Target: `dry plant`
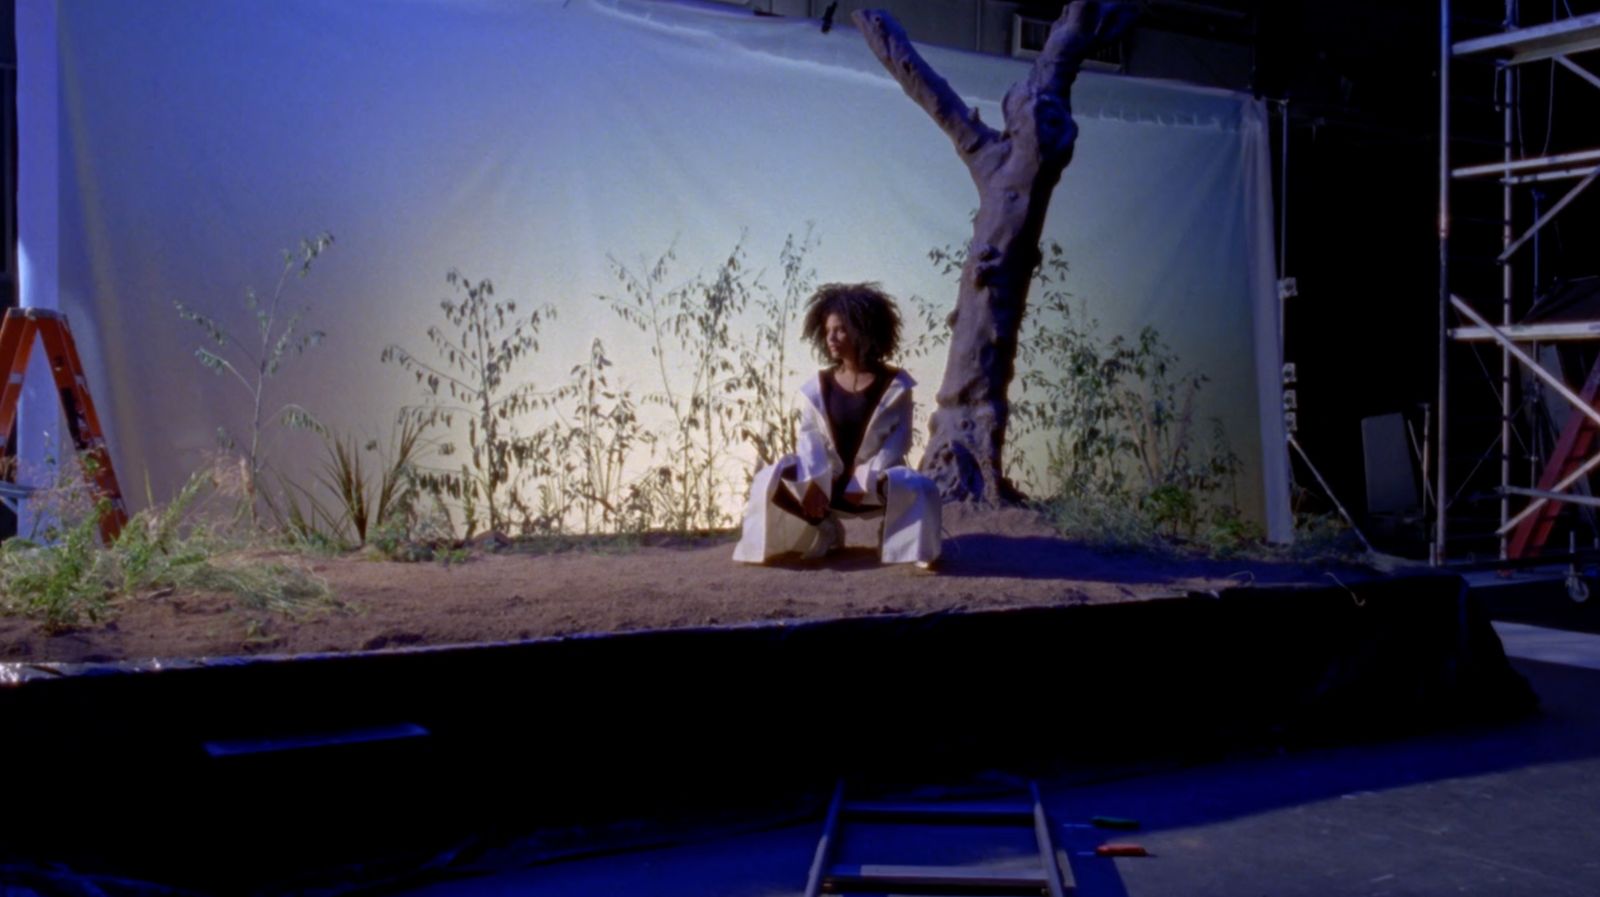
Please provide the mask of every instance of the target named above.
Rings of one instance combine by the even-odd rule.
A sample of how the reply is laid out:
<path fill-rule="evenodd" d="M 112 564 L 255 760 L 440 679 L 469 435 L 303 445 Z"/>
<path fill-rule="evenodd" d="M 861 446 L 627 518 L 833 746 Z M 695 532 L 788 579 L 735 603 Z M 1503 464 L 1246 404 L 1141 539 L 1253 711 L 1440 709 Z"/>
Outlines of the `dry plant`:
<path fill-rule="evenodd" d="M 734 448 L 742 441 L 751 446 L 760 464 L 794 450 L 798 414 L 790 382 L 794 372 L 790 352 L 800 309 L 817 279 L 807 259 L 819 242 L 810 227 L 801 236 L 789 235 L 779 255 L 782 285 L 775 293 L 762 284 L 762 272 L 749 270 L 742 237 L 711 275 L 696 275 L 674 285 L 671 269 L 677 255 L 672 248 L 636 270 L 609 258 L 623 293 L 599 297 L 622 319 L 646 335 L 659 374 L 659 388 L 643 395 L 643 402 L 664 407 L 671 414 L 670 432 L 640 440 L 665 456 L 629 486 L 629 499 L 641 513 L 647 511 L 657 528 L 681 532 L 717 529 L 731 522 L 725 508 L 741 495 L 751 472 L 746 464 L 743 477 L 734 477 Z M 751 328 L 745 314 L 753 306 L 759 316 Z"/>
<path fill-rule="evenodd" d="M 251 401 L 251 417 L 247 445 L 242 449 L 246 470 L 244 507 L 252 524 L 258 523 L 257 504 L 261 475 L 267 464 L 262 440 L 265 427 L 273 421 L 289 423 L 308 413 L 295 403 L 286 403 L 268 412 L 267 383 L 279 373 L 285 361 L 320 343 L 324 336 L 321 331 L 304 329 L 301 325 L 310 305 L 303 305 L 291 311 L 283 308 L 284 291 L 291 277 L 304 278 L 317 258 L 333 243 L 332 235 L 325 233 L 302 241 L 297 251 L 283 250 L 280 275 L 272 294 L 263 301 L 251 287 L 246 289 L 244 303 L 256 323 L 256 336 L 250 341 L 235 336 L 216 319 L 178 302 L 174 303 L 180 317 L 196 324 L 205 332 L 213 347 L 200 346 L 194 353 L 201 364 L 219 375 L 230 375 Z M 218 435 L 225 446 L 233 448 L 237 441 L 222 427 Z"/>
<path fill-rule="evenodd" d="M 461 295 L 441 303 L 448 326 L 429 327 L 430 358 L 391 344 L 381 358 L 411 374 L 428 400 L 416 413 L 425 424 L 467 422 L 466 450 L 447 440 L 418 442 L 410 481 L 439 508 L 455 507 L 468 538 L 482 529 L 513 535 L 635 533 L 650 529 L 685 532 L 715 529 L 729 522 L 726 507 L 743 484 L 736 481 L 735 451 L 743 441 L 763 463 L 793 449 L 798 413 L 790 386 L 797 315 L 816 278 L 806 259 L 818 242 L 810 230 L 788 237 L 779 255 L 782 287 L 769 292 L 746 266 L 742 239 L 710 275 L 698 275 L 672 286 L 673 249 L 637 272 L 611 259 L 622 293 L 599 298 L 646 337 L 659 380 L 643 394 L 615 380 L 614 364 L 602 340 L 591 338 L 588 358 L 572 367 L 566 382 L 548 391 L 516 376 L 519 363 L 539 350 L 538 337 L 554 316 L 549 306 L 520 316 L 515 303 L 495 301 L 493 284 L 451 272 L 446 281 Z M 368 510 L 366 494 L 351 485 L 365 476 L 352 440 L 331 440 L 316 491 L 285 484 L 287 527 L 314 542 L 362 541 L 348 521 L 385 518 Z M 665 409 L 667 424 L 655 431 L 642 422 L 645 405 Z M 338 504 L 313 499 L 333 494 Z"/>
<path fill-rule="evenodd" d="M 467 538 L 483 529 L 506 534 L 513 530 L 513 515 L 524 508 L 511 486 L 519 473 L 541 476 L 552 459 L 548 432 L 522 433 L 515 422 L 529 412 L 547 407 L 552 398 L 527 381 L 518 382 L 515 373 L 519 362 L 537 352 L 540 329 L 555 313 L 548 305 L 519 317 L 516 302 L 495 300 L 493 282 L 486 279 L 475 282 L 453 269 L 445 280 L 460 296 L 440 301 L 447 327 L 430 326 L 426 332 L 435 356 L 429 360 L 395 344 L 384 349 L 382 359 L 413 375 L 425 394 L 424 420 L 450 427 L 458 417 L 467 423 L 467 448 L 459 466 L 417 466 L 418 486 L 460 504 Z M 435 444 L 435 454 L 447 462 L 456 455 L 456 443 L 446 440 Z"/>
<path fill-rule="evenodd" d="M 802 307 L 816 287 L 817 275 L 807 258 L 821 242 L 810 224 L 799 238 L 789 233 L 779 255 L 782 285 L 775 293 L 756 283 L 754 305 L 761 315 L 755 324 L 753 340 L 743 341 L 738 351 L 738 384 L 745 394 L 735 399 L 741 437 L 755 448 L 757 466 L 769 464 L 785 454 L 795 452 L 799 412 L 789 381 L 795 372 L 789 352 Z"/>
<path fill-rule="evenodd" d="M 619 317 L 645 334 L 659 371 L 659 390 L 645 395 L 645 401 L 665 407 L 671 415 L 674 429 L 664 440 L 666 463 L 657 468 L 657 476 L 644 478 L 640 485 L 667 530 L 684 531 L 719 528 L 726 522 L 722 499 L 732 493 L 727 474 L 728 451 L 735 441 L 737 408 L 732 394 L 738 384 L 736 356 L 731 350 L 733 321 L 749 303 L 749 285 L 744 275 L 742 239 L 710 278 L 698 275 L 675 287 L 667 284 L 676 250 L 669 248 L 641 275 L 610 257 L 612 269 L 622 287 L 623 295 L 600 297 Z"/>
<path fill-rule="evenodd" d="M 310 487 L 281 477 L 281 504 L 272 506 L 290 540 L 299 547 L 331 551 L 363 547 L 380 528 L 388 541 L 413 539 L 419 526 L 416 464 L 425 447 L 425 434 L 432 420 L 427 413 L 406 407 L 397 414 L 386 442 L 339 432 L 309 417 L 299 422 L 322 437 L 324 456 Z M 376 475 L 363 459 L 369 454 L 378 458 Z"/>
<path fill-rule="evenodd" d="M 571 381 L 559 389 L 554 407 L 560 422 L 557 439 L 560 456 L 564 459 L 556 489 L 547 488 L 541 492 L 541 519 L 563 519 L 568 508 L 554 501 L 556 495 L 574 497 L 583 534 L 603 532 L 622 533 L 642 531 L 650 526 L 652 514 L 646 493 L 628 480 L 628 463 L 638 446 L 655 444 L 657 437 L 643 429 L 632 392 L 613 385 L 606 370 L 613 366 L 600 339 L 593 340 L 587 361 L 571 368 Z M 571 402 L 570 415 L 565 409 Z"/>

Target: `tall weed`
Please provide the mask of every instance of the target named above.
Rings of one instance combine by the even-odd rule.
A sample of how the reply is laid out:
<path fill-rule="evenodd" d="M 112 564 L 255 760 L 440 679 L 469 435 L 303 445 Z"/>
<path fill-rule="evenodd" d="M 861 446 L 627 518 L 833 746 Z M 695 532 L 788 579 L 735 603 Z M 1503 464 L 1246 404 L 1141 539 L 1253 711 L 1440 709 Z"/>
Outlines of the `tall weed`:
<path fill-rule="evenodd" d="M 738 432 L 740 375 L 731 327 L 750 301 L 741 240 L 709 279 L 699 275 L 678 286 L 667 285 L 675 251 L 669 248 L 641 275 L 612 258 L 611 266 L 623 293 L 599 297 L 622 319 L 645 334 L 660 377 L 658 390 L 645 394 L 644 401 L 664 407 L 672 418 L 672 431 L 661 440 L 667 461 L 640 482 L 643 499 L 653 506 L 658 522 L 674 532 L 717 528 L 727 522 L 724 499 L 732 494 L 727 463 Z"/>
<path fill-rule="evenodd" d="M 810 225 L 799 237 L 788 235 L 779 255 L 782 284 L 775 293 L 756 283 L 753 289 L 754 306 L 759 314 L 748 338 L 738 340 L 737 381 L 742 392 L 734 401 L 738 421 L 737 428 L 743 440 L 753 446 L 758 466 L 770 464 L 779 457 L 795 451 L 799 413 L 791 380 L 795 372 L 790 344 L 798 332 L 799 311 L 816 287 L 816 272 L 807 258 L 821 242 Z"/>
<path fill-rule="evenodd" d="M 569 509 L 559 498 L 570 497 L 583 533 L 642 531 L 650 526 L 653 514 L 648 491 L 629 481 L 629 460 L 640 446 L 654 446 L 659 436 L 644 429 L 632 391 L 613 385 L 606 370 L 613 366 L 600 339 L 593 340 L 587 361 L 572 368 L 570 382 L 559 389 L 555 406 L 561 424 L 553 447 L 561 458 L 560 477 L 537 492 L 540 503 L 539 519 L 552 522 L 546 530 L 558 530 Z"/>
<path fill-rule="evenodd" d="M 230 375 L 252 404 L 247 444 L 239 450 L 235 438 L 222 427 L 218 435 L 227 451 L 242 450 L 246 475 L 244 507 L 252 525 L 258 522 L 257 502 L 261 476 L 267 465 L 262 432 L 273 421 L 290 423 L 307 412 L 295 403 L 284 403 L 275 410 L 268 411 L 267 387 L 289 357 L 300 355 L 323 340 L 323 332 L 302 327 L 309 304 L 288 312 L 283 306 L 285 289 L 291 277 L 304 278 L 317 258 L 333 243 L 333 237 L 326 233 L 302 241 L 297 251 L 283 250 L 280 276 L 272 293 L 264 300 L 248 287 L 243 302 L 256 323 L 256 336 L 249 341 L 235 336 L 216 319 L 175 301 L 179 316 L 203 329 L 211 345 L 198 348 L 194 354 L 202 365 L 219 375 Z"/>
<path fill-rule="evenodd" d="M 420 418 L 430 425 L 466 422 L 466 445 L 443 439 L 426 446 L 432 456 L 411 466 L 415 486 L 438 503 L 449 500 L 469 536 L 483 529 L 508 533 L 629 533 L 652 529 L 686 532 L 724 527 L 748 480 L 748 465 L 737 463 L 740 444 L 750 446 L 760 464 L 794 450 L 798 413 L 791 382 L 798 314 L 816 279 L 807 257 L 819 242 L 810 230 L 787 238 L 779 255 L 782 285 L 770 291 L 747 265 L 742 237 L 712 273 L 675 281 L 673 248 L 636 269 L 609 259 L 621 291 L 598 298 L 644 338 L 656 375 L 644 391 L 618 381 L 604 341 L 590 337 L 588 358 L 572 367 L 565 382 L 545 391 L 517 375 L 520 363 L 539 350 L 538 338 L 554 314 L 548 306 L 520 316 L 514 303 L 496 301 L 491 281 L 471 281 L 454 271 L 446 279 L 459 295 L 440 303 L 447 322 L 428 328 L 429 357 L 390 344 L 381 357 L 411 374 L 426 396 Z M 362 476 L 353 443 L 330 442 L 319 490 L 338 499 L 331 507 L 314 500 L 313 490 L 286 488 L 285 517 L 290 528 L 307 534 L 336 532 L 361 515 L 363 494 L 348 485 Z M 659 415 L 665 426 L 646 423 Z"/>
<path fill-rule="evenodd" d="M 473 281 L 453 269 L 445 279 L 458 296 L 440 301 L 446 326 L 433 325 L 426 332 L 435 357 L 427 360 L 398 345 L 390 345 L 382 352 L 382 360 L 414 375 L 427 400 L 425 421 L 450 426 L 460 417 L 467 425 L 466 449 L 458 466 L 418 466 L 417 483 L 437 496 L 447 496 L 460 505 L 467 537 L 482 530 L 511 533 L 519 511 L 526 520 L 526 509 L 511 488 L 518 473 L 539 474 L 551 458 L 547 433 L 524 434 L 516 423 L 525 414 L 547 406 L 551 397 L 530 381 L 516 379 L 517 364 L 538 351 L 541 326 L 555 314 L 548 305 L 519 317 L 516 302 L 495 300 L 492 280 Z M 458 453 L 456 443 L 446 440 L 436 445 L 436 454 L 447 463 Z"/>

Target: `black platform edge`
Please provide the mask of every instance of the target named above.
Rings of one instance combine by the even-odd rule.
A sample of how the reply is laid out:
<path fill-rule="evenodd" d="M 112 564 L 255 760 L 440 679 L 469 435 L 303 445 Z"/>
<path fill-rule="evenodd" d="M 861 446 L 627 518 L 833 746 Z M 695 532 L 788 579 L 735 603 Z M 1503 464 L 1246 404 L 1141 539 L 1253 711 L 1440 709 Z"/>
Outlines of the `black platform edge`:
<path fill-rule="evenodd" d="M 1358 738 L 1526 712 L 1537 700 L 1509 664 L 1482 608 L 1455 575 L 1421 575 L 1324 588 L 1235 588 L 1218 594 L 1120 603 L 609 634 L 491 645 L 413 648 L 356 654 L 38 669 L 0 691 L 0 763 L 28 774 L 13 780 L 15 800 L 29 813 L 0 816 L 0 841 L 165 879 L 212 885 L 260 870 L 269 857 L 313 865 L 489 829 L 596 824 L 671 807 L 723 807 L 767 801 L 821 787 L 837 776 L 940 779 L 979 769 L 1023 770 L 1098 759 L 1185 753 L 1197 745 Z M 208 744 L 320 745 L 218 756 Z M 140 825 L 84 828 L 85 806 Z M 350 732 L 426 732 L 423 737 L 344 739 Z M 294 810 L 294 825 L 284 827 L 262 809 Z"/>
<path fill-rule="evenodd" d="M 451 654 L 459 652 L 479 653 L 557 643 L 618 639 L 661 633 L 731 633 L 762 629 L 787 630 L 806 626 L 831 625 L 839 620 L 779 620 L 697 627 L 681 627 L 668 630 L 633 630 L 587 633 L 513 640 L 399 646 L 371 650 L 308 652 L 296 654 L 263 653 L 244 655 L 139 658 L 116 661 L 54 662 L 0 662 L 0 688 L 65 678 L 166 673 L 181 670 L 226 669 L 372 660 L 405 656 Z M 863 617 L 869 619 L 915 619 L 946 614 L 952 611 L 940 611 L 929 614 L 882 614 Z"/>

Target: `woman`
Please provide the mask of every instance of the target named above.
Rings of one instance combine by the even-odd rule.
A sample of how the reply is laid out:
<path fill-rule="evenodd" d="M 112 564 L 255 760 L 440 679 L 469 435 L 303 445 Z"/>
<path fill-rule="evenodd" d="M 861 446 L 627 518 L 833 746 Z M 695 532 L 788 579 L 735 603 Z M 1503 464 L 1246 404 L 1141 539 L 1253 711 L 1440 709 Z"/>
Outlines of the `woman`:
<path fill-rule="evenodd" d="M 914 381 L 908 374 L 884 363 L 897 349 L 901 324 L 895 302 L 875 284 L 826 284 L 809 299 L 802 333 L 830 365 L 801 386 L 798 450 L 756 473 L 744 517 L 742 537 L 734 553 L 734 560 L 761 564 L 780 554 L 797 551 L 813 560 L 843 545 L 843 531 L 837 513 L 882 513 L 880 556 L 885 563 L 914 563 L 925 568 L 940 556 L 941 501 L 935 484 L 904 465 L 911 438 Z"/>

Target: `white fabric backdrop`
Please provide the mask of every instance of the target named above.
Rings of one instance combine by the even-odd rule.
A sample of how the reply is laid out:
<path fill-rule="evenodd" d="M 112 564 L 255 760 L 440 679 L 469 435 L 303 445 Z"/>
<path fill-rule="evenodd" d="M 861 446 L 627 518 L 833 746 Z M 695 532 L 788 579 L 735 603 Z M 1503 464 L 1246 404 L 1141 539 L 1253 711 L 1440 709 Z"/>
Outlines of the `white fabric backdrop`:
<path fill-rule="evenodd" d="M 976 194 L 946 138 L 895 86 L 848 25 L 824 36 L 813 22 L 647 0 L 20 0 L 24 257 L 52 269 L 24 289 L 27 303 L 65 309 L 78 337 L 126 492 L 169 494 L 213 447 L 219 424 L 241 433 L 250 412 L 234 384 L 200 369 L 192 354 L 201 334 L 174 314 L 173 300 L 207 311 L 241 334 L 252 326 L 240 300 L 246 287 L 271 291 L 282 249 L 326 229 L 338 242 L 289 293 L 329 339 L 274 381 L 273 392 L 349 429 L 383 433 L 398 406 L 417 399 L 412 380 L 378 358 L 387 343 L 423 348 L 451 267 L 495 281 L 498 295 L 561 309 L 527 373 L 541 383 L 562 379 L 598 335 L 635 388 L 650 389 L 653 371 L 637 335 L 593 298 L 615 288 L 607 254 L 631 264 L 676 245 L 681 276 L 712 269 L 743 234 L 751 264 L 775 269 L 784 237 L 813 223 L 822 243 L 810 258 L 821 281 L 879 279 L 892 293 L 952 304 L 956 286 L 927 263 L 929 248 L 965 242 Z M 1055 196 L 1046 233 L 1066 248 L 1073 295 L 1086 301 L 1107 335 L 1155 325 L 1185 362 L 1210 376 L 1201 415 L 1220 415 L 1247 470 L 1243 504 L 1280 539 L 1289 536 L 1272 275 L 1268 144 L 1261 103 L 1237 94 L 1086 73 L 1075 90 L 1080 146 Z M 1024 63 L 925 47 L 928 60 L 993 123 L 1005 88 L 1027 71 Z M 942 374 L 942 353 L 909 364 L 927 408 Z M 281 434 L 270 447 L 281 467 L 311 462 L 306 447 Z M 25 419 L 24 452 L 49 418 Z"/>

